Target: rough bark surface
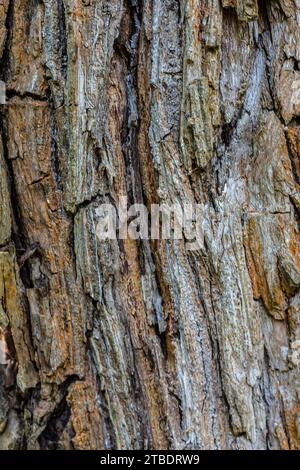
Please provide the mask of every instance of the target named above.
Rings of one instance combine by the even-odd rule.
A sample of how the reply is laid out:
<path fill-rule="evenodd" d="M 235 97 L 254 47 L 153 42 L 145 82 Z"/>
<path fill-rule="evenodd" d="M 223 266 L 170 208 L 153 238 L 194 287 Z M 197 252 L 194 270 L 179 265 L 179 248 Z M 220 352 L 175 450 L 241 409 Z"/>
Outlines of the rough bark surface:
<path fill-rule="evenodd" d="M 0 0 L 0 80 L 6 83 L 7 103 L 1 106 L 0 183 L 0 340 L 7 353 L 0 370 L 0 449 L 300 449 L 300 378 L 292 347 L 300 338 L 300 237 L 299 230 L 300 4 L 297 0 Z M 205 249 L 187 251 L 185 241 L 99 241 L 96 236 L 97 207 L 106 201 L 117 205 L 120 196 L 127 196 L 130 203 L 159 204 L 203 203 L 205 207 Z"/>

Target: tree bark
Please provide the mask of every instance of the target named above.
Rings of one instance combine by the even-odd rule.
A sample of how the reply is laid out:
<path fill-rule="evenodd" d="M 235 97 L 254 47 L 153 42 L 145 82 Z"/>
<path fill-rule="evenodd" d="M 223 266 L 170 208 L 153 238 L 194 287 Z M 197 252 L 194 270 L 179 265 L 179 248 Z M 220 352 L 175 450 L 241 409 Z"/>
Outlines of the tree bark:
<path fill-rule="evenodd" d="M 300 313 L 299 155 L 300 73 L 300 3 L 295 0 L 0 0 L 0 78 L 6 85 L 6 104 L 1 104 L 0 183 L 0 394 L 0 449 L 300 449 L 300 390 L 299 367 Z M 97 210 L 103 202 L 117 205 L 120 198 L 127 196 L 129 204 L 175 204 L 196 203 L 204 205 L 204 247 L 189 252 L 185 240 L 99 240 L 96 234 Z"/>

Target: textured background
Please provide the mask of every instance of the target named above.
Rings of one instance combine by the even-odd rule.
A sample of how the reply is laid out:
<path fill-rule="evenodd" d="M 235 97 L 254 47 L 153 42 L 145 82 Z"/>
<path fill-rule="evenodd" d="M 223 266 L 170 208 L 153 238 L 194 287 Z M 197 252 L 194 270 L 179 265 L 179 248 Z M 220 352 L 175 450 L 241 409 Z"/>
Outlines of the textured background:
<path fill-rule="evenodd" d="M 299 227 L 300 195 L 299 129 L 300 99 L 300 0 L 0 0 L 0 78 L 7 86 L 7 105 L 1 105 L 0 180 L 0 342 L 6 354 L 0 366 L 0 449 L 23 449 L 150 449 L 300 449 L 300 401 L 299 355 L 295 349 L 300 339 L 300 240 Z M 117 205 L 119 197 L 127 195 L 129 203 L 164 204 L 197 202 L 205 205 L 204 249 L 188 252 L 184 241 L 121 241 L 99 242 L 96 237 L 97 207 L 104 202 Z"/>

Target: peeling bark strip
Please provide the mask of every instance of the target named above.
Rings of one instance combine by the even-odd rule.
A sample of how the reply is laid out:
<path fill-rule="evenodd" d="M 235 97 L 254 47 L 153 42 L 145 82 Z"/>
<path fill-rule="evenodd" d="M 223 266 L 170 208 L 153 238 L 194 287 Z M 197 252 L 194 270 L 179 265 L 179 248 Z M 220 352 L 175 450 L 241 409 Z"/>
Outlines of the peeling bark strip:
<path fill-rule="evenodd" d="M 0 103 L 0 449 L 300 449 L 300 230 L 300 145 L 300 5 L 298 0 L 42 0 L 0 0 L 0 82 L 7 98 Z M 204 205 L 204 246 L 196 251 L 188 251 L 185 240 L 99 240 L 96 235 L 97 209 L 104 203 L 116 205 L 122 196 L 131 204 Z"/>

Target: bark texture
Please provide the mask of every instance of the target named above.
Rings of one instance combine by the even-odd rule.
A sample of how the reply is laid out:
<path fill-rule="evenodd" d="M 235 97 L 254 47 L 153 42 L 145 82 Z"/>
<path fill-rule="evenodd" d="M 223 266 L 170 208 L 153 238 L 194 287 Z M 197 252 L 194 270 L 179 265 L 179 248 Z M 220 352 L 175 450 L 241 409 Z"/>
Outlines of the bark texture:
<path fill-rule="evenodd" d="M 0 449 L 300 449 L 300 377 L 293 346 L 300 338 L 300 236 L 299 232 L 300 4 L 297 0 L 0 0 L 0 80 L 6 83 L 7 103 L 1 106 L 0 185 L 0 340 L 7 353 L 0 367 Z M 96 236 L 97 207 L 104 202 L 117 204 L 120 196 L 127 196 L 130 203 L 159 204 L 203 203 L 205 207 L 205 249 L 188 252 L 185 241 L 99 241 Z"/>

